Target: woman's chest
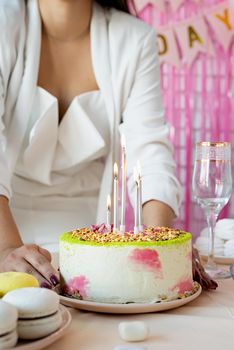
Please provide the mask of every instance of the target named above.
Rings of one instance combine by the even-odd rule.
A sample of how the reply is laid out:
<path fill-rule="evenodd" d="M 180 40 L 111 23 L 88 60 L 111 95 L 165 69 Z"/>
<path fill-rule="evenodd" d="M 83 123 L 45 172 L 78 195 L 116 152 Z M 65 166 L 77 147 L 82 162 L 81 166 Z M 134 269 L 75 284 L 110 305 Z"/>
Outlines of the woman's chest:
<path fill-rule="evenodd" d="M 42 36 L 41 51 L 38 80 L 38 85 L 57 97 L 58 101 L 60 122 L 63 117 L 74 97 L 87 92 L 99 90 L 98 84 L 97 84 L 93 69 L 90 44 L 90 37 L 88 36 L 82 40 L 71 42 L 54 42 L 49 39 Z"/>

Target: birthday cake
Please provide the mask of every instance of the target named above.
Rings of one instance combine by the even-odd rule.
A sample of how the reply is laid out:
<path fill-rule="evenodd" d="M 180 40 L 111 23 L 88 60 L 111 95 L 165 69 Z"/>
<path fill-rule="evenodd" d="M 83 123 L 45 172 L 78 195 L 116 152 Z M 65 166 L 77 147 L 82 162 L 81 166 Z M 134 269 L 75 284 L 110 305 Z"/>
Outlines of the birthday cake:
<path fill-rule="evenodd" d="M 125 234 L 117 233 L 107 229 L 105 225 L 78 229 L 60 236 L 60 269 L 63 295 L 89 301 L 111 303 L 150 303 L 173 300 L 185 296 L 193 291 L 191 234 L 175 229 L 158 227 L 146 228 L 141 233 L 126 232 Z"/>

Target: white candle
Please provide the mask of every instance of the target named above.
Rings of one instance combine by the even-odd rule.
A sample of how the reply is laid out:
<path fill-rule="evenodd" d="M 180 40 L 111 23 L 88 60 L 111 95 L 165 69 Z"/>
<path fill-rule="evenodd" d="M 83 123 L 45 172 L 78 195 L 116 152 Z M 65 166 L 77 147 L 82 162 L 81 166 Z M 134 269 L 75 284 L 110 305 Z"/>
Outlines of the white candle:
<path fill-rule="evenodd" d="M 108 230 L 112 229 L 111 228 L 111 197 L 109 194 L 107 197 L 107 220 L 106 225 Z"/>
<path fill-rule="evenodd" d="M 136 167 L 134 167 L 134 174 L 135 188 L 135 198 L 134 215 L 134 234 L 140 233 L 139 232 L 138 220 L 139 218 L 138 214 L 139 192 L 138 176 L 138 172 Z"/>
<path fill-rule="evenodd" d="M 139 231 L 143 231 L 143 223 L 142 206 L 142 185 L 141 168 L 139 160 L 137 163 L 138 177 L 139 192 L 138 203 L 138 217 L 139 223 L 138 221 L 139 227 Z"/>
<path fill-rule="evenodd" d="M 122 133 L 121 140 L 121 154 L 122 172 L 122 184 L 121 203 L 121 218 L 120 229 L 121 233 L 125 233 L 125 222 L 126 204 L 126 140 L 124 135 Z"/>
<path fill-rule="evenodd" d="M 114 232 L 118 232 L 118 167 L 117 163 L 114 163 Z"/>

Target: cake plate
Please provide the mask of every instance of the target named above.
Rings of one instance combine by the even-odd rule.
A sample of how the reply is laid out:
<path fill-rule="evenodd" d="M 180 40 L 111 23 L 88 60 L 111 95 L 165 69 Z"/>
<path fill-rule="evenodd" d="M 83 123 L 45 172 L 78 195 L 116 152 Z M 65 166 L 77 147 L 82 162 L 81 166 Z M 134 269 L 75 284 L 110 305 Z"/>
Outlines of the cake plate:
<path fill-rule="evenodd" d="M 65 332 L 71 321 L 71 315 L 70 313 L 64 306 L 60 305 L 59 312 L 61 312 L 62 318 L 62 323 L 59 329 L 51 334 L 45 337 L 38 340 L 23 341 L 19 341 L 15 347 L 8 350 L 37 350 L 42 349 L 47 347 L 56 341 L 63 336 Z"/>
<path fill-rule="evenodd" d="M 156 303 L 136 303 L 122 304 L 100 303 L 80 300 L 63 296 L 60 296 L 60 302 L 65 305 L 77 309 L 95 312 L 101 313 L 120 314 L 133 314 L 150 313 L 166 311 L 172 309 L 180 307 L 194 300 L 201 294 L 202 290 L 201 286 L 196 283 L 197 287 L 195 292 L 191 295 L 183 298 L 170 301 L 164 301 Z"/>

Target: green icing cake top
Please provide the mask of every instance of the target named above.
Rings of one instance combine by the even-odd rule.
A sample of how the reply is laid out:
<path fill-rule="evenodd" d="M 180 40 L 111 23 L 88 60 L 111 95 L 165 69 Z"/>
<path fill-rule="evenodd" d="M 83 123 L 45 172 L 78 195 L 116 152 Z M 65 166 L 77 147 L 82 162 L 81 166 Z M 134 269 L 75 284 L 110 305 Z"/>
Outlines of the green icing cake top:
<path fill-rule="evenodd" d="M 166 246 L 184 243 L 185 242 L 191 240 L 192 236 L 191 233 L 189 233 L 175 229 L 163 228 L 155 228 L 151 227 L 151 228 L 144 229 L 144 231 L 136 235 L 132 233 L 127 232 L 123 235 L 119 234 L 120 233 L 106 232 L 105 230 L 99 231 L 98 230 L 94 231 L 90 228 L 83 228 L 62 234 L 60 237 L 60 242 L 64 242 L 72 244 L 77 244 L 95 246 L 117 246 L 115 247 L 124 246 Z"/>

